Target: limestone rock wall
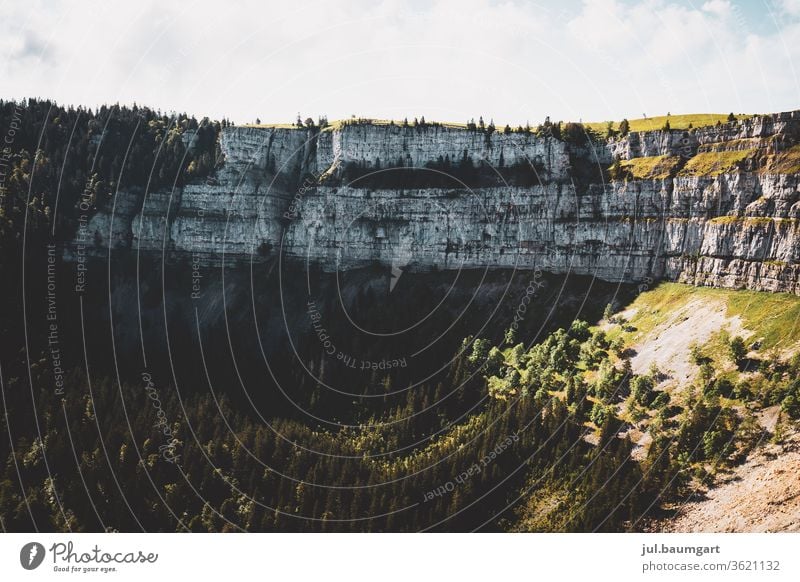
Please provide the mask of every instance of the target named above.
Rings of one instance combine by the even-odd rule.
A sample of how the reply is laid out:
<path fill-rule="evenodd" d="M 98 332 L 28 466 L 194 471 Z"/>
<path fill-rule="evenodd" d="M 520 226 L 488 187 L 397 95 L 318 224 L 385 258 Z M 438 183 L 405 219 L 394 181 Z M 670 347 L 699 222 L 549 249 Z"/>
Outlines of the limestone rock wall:
<path fill-rule="evenodd" d="M 666 155 L 690 157 L 696 154 L 700 147 L 718 143 L 782 136 L 795 140 L 800 137 L 800 111 L 794 111 L 769 115 L 757 116 L 739 121 L 721 124 L 720 126 L 699 128 L 691 130 L 632 132 L 623 138 L 610 142 L 607 146 L 612 156 L 617 156 L 621 159 L 628 160 L 633 158 Z"/>
<path fill-rule="evenodd" d="M 413 268 L 540 268 L 553 272 L 593 275 L 609 281 L 652 281 L 663 278 L 696 284 L 800 293 L 800 187 L 798 175 L 740 171 L 706 176 L 675 176 L 658 180 L 597 181 L 578 187 L 570 180 L 572 163 L 586 152 L 554 139 L 519 133 L 493 135 L 439 126 L 423 128 L 360 124 L 322 131 L 249 127 L 226 128 L 221 138 L 225 165 L 207 182 L 190 184 L 169 192 L 121 193 L 112 222 L 108 210 L 97 214 L 90 223 L 98 250 L 128 246 L 147 252 L 199 256 L 208 264 L 231 264 L 283 255 L 287 260 L 308 260 L 332 271 L 374 263 Z M 535 160 L 543 169 L 540 182 L 531 186 L 498 185 L 478 188 L 351 188 L 331 178 L 343 163 L 374 167 L 402 157 L 405 165 L 420 167 L 446 156 L 453 160 L 465 156 L 496 166 Z M 791 141 L 800 119 L 793 113 L 692 132 L 651 132 L 601 145 L 593 161 L 680 153 L 689 138 L 693 153 L 704 144 L 774 136 Z"/>
<path fill-rule="evenodd" d="M 566 178 L 569 162 L 566 144 L 558 140 L 522 133 L 505 134 L 497 131 L 491 133 L 466 130 L 439 125 L 423 127 L 405 127 L 394 125 L 351 124 L 330 132 L 332 145 L 320 149 L 318 167 L 354 162 L 369 168 L 399 166 L 424 168 L 428 163 L 447 160 L 455 164 L 467 157 L 475 164 L 485 162 L 492 166 L 508 166 L 516 164 L 533 164 L 543 166 L 548 174 L 542 179 Z"/>

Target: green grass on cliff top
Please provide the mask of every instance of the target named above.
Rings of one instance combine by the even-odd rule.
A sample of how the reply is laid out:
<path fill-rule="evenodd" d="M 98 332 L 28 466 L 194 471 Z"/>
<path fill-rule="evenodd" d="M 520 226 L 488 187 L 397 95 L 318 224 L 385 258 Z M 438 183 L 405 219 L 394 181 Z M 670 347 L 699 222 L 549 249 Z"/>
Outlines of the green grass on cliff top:
<path fill-rule="evenodd" d="M 762 338 L 761 353 L 776 348 L 780 350 L 790 349 L 800 343 L 800 297 L 791 294 L 722 289 L 707 287 L 699 287 L 676 283 L 661 283 L 656 287 L 640 294 L 626 309 L 635 309 L 635 313 L 630 319 L 629 323 L 635 330 L 624 334 L 628 346 L 645 336 L 658 326 L 667 322 L 676 311 L 683 308 L 693 301 L 723 301 L 726 306 L 726 312 L 729 317 L 739 316 L 745 328 L 753 332 L 752 340 Z"/>
<path fill-rule="evenodd" d="M 713 126 L 719 122 L 725 124 L 729 114 L 715 113 L 700 113 L 694 114 L 660 116 L 628 120 L 630 131 L 638 132 L 659 130 L 663 128 L 668 119 L 672 130 L 688 129 L 690 125 L 694 128 Z M 586 126 L 605 135 L 608 122 L 585 122 Z M 751 114 L 736 114 L 737 121 L 750 118 Z M 614 121 L 612 126 L 615 131 L 619 129 L 619 121 Z"/>
<path fill-rule="evenodd" d="M 695 128 L 711 126 L 721 123 L 727 123 L 728 113 L 699 113 L 693 114 L 662 116 L 634 119 L 629 120 L 630 131 L 640 132 L 658 130 L 662 129 L 668 119 L 672 130 L 688 129 L 690 125 Z M 265 123 L 260 124 L 241 124 L 242 127 L 251 127 L 289 129 L 295 129 L 297 125 L 290 123 Z M 585 122 L 583 125 L 604 135 L 607 128 L 608 122 Z M 368 121 L 375 125 L 388 125 L 393 122 L 396 126 L 402 125 L 403 120 L 369 119 Z M 435 121 L 437 124 L 445 127 L 461 129 L 467 128 L 465 123 Z M 324 130 L 330 130 L 340 128 L 349 120 L 332 120 Z M 750 118 L 751 114 L 736 114 L 737 121 Z M 618 130 L 620 121 L 613 121 L 612 125 L 613 129 Z M 499 123 L 495 125 L 501 129 L 506 125 Z M 513 128 L 519 124 L 511 124 Z"/>

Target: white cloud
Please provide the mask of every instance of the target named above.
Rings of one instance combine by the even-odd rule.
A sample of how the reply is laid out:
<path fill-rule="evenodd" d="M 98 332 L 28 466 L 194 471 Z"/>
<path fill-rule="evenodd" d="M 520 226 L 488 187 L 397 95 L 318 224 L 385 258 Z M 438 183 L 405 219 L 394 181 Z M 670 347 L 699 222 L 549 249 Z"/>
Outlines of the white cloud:
<path fill-rule="evenodd" d="M 694 5 L 676 0 L 593 0 L 571 5 L 507 0 L 368 1 L 350 0 L 245 1 L 233 7 L 205 0 L 188 4 L 174 2 L 97 0 L 79 4 L 41 0 L 25 4 L 6 2 L 0 27 L 2 97 L 44 96 L 67 103 L 138 102 L 166 110 L 177 109 L 244 122 L 255 119 L 287 121 L 300 112 L 305 115 L 398 117 L 424 115 L 428 118 L 463 120 L 481 114 L 500 123 L 537 122 L 546 115 L 564 119 L 604 119 L 684 111 L 760 111 L 797 108 L 798 83 L 793 66 L 800 50 L 797 0 L 782 0 L 775 34 L 755 33 L 736 2 L 712 0 Z"/>
<path fill-rule="evenodd" d="M 702 10 L 715 15 L 722 17 L 728 16 L 730 14 L 732 7 L 731 3 L 727 0 L 711 0 L 702 4 Z"/>
<path fill-rule="evenodd" d="M 800 16 L 800 0 L 779 0 L 779 6 L 784 13 L 795 17 Z"/>

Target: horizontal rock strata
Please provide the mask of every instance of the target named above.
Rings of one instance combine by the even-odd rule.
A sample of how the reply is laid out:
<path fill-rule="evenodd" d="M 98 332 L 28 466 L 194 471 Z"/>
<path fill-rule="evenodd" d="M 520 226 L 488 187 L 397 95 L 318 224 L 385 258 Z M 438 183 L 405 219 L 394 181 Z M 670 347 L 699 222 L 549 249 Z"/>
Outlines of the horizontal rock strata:
<path fill-rule="evenodd" d="M 609 281 L 642 282 L 663 278 L 702 285 L 800 293 L 800 257 L 798 173 L 791 165 L 800 130 L 800 112 L 762 116 L 703 129 L 633 133 L 604 143 L 575 144 L 532 133 L 475 131 L 432 124 L 419 127 L 354 122 L 323 130 L 255 127 L 226 127 L 220 140 L 225 164 L 208 180 L 167 191 L 121 191 L 113 207 L 96 213 L 89 225 L 96 252 L 129 247 L 142 252 L 200 256 L 206 264 L 230 264 L 278 256 L 313 262 L 331 271 L 375 263 L 424 269 L 493 268 L 539 268 L 557 273 L 593 275 Z M 671 155 L 676 159 L 667 176 L 611 178 L 610 164 Z"/>

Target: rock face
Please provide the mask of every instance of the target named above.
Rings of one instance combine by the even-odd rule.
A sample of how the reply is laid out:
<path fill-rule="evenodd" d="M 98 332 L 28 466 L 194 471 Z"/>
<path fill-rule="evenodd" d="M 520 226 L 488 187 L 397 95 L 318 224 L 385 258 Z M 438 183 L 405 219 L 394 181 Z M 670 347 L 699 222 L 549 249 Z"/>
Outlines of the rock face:
<path fill-rule="evenodd" d="M 127 246 L 142 252 L 189 256 L 206 264 L 233 264 L 279 256 L 287 260 L 308 260 L 330 270 L 376 263 L 422 269 L 517 268 L 592 275 L 610 281 L 647 282 L 663 278 L 702 285 L 800 293 L 800 197 L 798 190 L 800 111 L 753 118 L 704 129 L 634 133 L 605 143 L 574 143 L 528 132 L 487 132 L 432 125 L 414 127 L 356 122 L 333 128 L 288 129 L 253 127 L 227 127 L 220 140 L 225 164 L 205 183 L 192 183 L 171 191 L 121 192 L 113 208 L 98 212 L 88 225 L 98 252 Z M 667 176 L 610 180 L 609 166 L 616 160 L 635 161 L 656 156 L 673 156 L 676 161 Z"/>

